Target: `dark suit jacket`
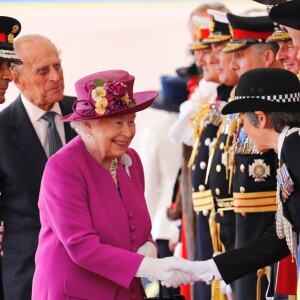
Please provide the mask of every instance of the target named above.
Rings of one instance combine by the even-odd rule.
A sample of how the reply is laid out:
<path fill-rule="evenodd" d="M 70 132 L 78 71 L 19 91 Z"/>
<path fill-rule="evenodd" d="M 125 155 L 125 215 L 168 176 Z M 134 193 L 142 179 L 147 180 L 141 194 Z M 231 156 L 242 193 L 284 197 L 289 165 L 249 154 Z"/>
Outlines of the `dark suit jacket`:
<path fill-rule="evenodd" d="M 262 238 L 254 240 L 241 248 L 233 250 L 213 258 L 222 276 L 226 283 L 229 283 L 240 277 L 265 266 L 270 265 L 278 261 L 287 256 L 290 252 L 287 246 L 286 239 L 278 239 L 276 232 L 275 223 L 264 235 Z M 287 133 L 281 150 L 280 165 L 284 162 L 287 164 L 289 173 L 294 183 L 294 191 L 283 206 L 284 215 L 294 227 L 294 230 L 299 233 L 300 229 L 300 205 L 299 201 L 300 197 L 300 170 L 298 166 L 300 149 L 300 128 L 292 128 Z"/>
<path fill-rule="evenodd" d="M 23 300 L 31 300 L 31 291 L 32 279 L 35 267 L 34 257 L 38 242 L 38 236 L 40 228 L 39 211 L 37 205 L 41 180 L 47 159 L 45 152 L 32 125 L 21 100 L 20 95 L 15 101 L 0 113 L 0 188 L 1 192 L 0 205 L 1 220 L 4 220 L 5 232 L 3 241 L 2 272 L 2 281 L 4 293 L 4 299 Z M 72 112 L 72 105 L 74 101 L 75 97 L 65 97 L 60 103 L 62 114 L 65 115 Z M 75 131 L 71 129 L 69 123 L 65 123 L 64 126 L 67 143 L 76 135 Z"/>

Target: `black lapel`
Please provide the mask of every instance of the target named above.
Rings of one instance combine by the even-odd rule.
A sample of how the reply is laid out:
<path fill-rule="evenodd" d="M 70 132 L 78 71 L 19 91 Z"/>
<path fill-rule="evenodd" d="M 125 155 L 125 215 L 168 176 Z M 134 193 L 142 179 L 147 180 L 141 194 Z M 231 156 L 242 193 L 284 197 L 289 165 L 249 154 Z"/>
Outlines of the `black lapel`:
<path fill-rule="evenodd" d="M 39 181 L 42 176 L 46 162 L 47 162 L 47 157 L 43 148 L 35 131 L 19 96 L 12 104 L 11 113 L 9 121 L 9 127 L 12 132 L 12 138 L 16 145 L 27 161 L 30 167 L 36 175 Z"/>

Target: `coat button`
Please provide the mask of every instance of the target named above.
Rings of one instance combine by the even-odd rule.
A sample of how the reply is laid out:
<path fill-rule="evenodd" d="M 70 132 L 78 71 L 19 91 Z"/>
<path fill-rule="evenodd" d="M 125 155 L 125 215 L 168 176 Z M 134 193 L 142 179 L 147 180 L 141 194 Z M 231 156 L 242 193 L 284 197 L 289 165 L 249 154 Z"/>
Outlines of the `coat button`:
<path fill-rule="evenodd" d="M 137 228 L 133 225 L 130 225 L 130 230 L 133 231 Z"/>
<path fill-rule="evenodd" d="M 136 236 L 132 236 L 131 239 L 134 243 L 137 239 Z"/>
<path fill-rule="evenodd" d="M 131 219 L 133 218 L 133 214 L 132 213 L 128 213 L 128 218 Z"/>

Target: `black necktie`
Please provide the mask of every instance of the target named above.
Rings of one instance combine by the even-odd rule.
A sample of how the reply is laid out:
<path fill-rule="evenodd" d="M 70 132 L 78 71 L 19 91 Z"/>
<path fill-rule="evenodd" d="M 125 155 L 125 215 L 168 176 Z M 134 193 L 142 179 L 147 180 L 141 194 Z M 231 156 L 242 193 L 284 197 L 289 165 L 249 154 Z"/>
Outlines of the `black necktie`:
<path fill-rule="evenodd" d="M 49 152 L 49 156 L 51 156 L 56 152 L 62 147 L 62 142 L 56 128 L 55 122 L 54 120 L 56 113 L 52 111 L 45 113 L 42 117 L 42 119 L 46 120 L 48 123 L 48 134 Z"/>

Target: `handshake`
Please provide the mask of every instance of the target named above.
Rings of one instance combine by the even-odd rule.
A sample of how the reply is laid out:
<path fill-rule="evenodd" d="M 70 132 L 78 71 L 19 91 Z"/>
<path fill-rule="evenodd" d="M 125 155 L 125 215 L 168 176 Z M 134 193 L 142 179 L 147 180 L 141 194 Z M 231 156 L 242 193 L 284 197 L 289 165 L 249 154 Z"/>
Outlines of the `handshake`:
<path fill-rule="evenodd" d="M 182 285 L 192 284 L 199 281 L 206 282 L 206 284 L 210 284 L 215 278 L 214 272 L 213 272 L 215 264 L 212 260 L 202 261 L 191 261 L 180 258 L 172 257 L 168 257 L 160 259 L 151 257 L 145 257 L 142 262 L 137 272 L 136 277 L 146 277 L 150 279 L 155 279 L 160 280 L 162 285 L 168 287 L 172 287 L 176 288 Z"/>

